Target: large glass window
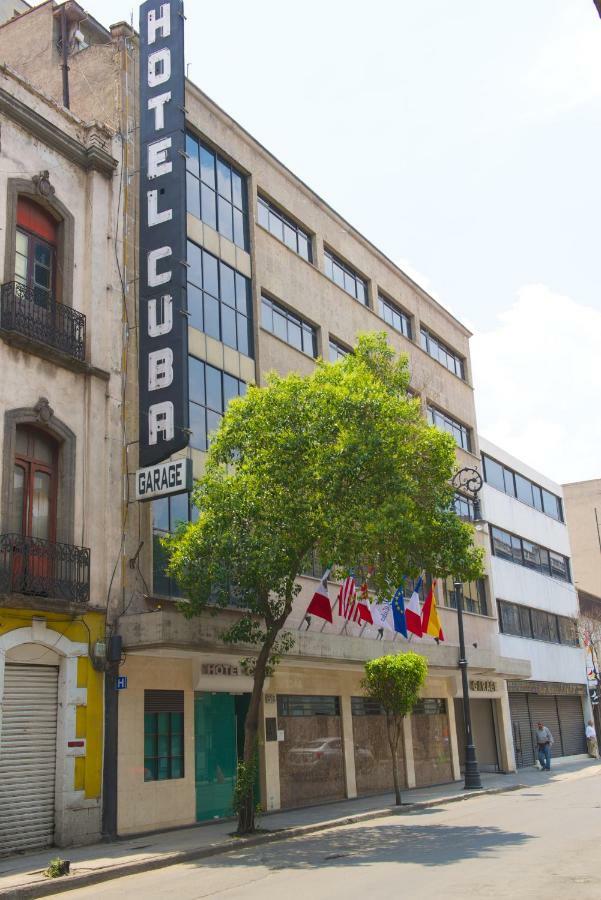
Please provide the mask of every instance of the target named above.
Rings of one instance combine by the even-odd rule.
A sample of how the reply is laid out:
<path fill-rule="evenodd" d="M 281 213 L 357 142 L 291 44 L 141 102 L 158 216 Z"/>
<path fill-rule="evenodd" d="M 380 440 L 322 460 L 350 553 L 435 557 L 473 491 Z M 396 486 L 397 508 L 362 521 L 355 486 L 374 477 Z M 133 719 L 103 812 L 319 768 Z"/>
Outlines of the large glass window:
<path fill-rule="evenodd" d="M 190 446 L 199 450 L 208 450 L 211 433 L 218 429 L 229 402 L 235 397 L 245 394 L 247 386 L 243 381 L 208 364 L 190 355 L 189 360 L 189 381 L 190 427 L 192 434 L 190 438 Z"/>
<path fill-rule="evenodd" d="M 258 222 L 292 250 L 306 260 L 312 263 L 312 246 L 310 234 L 289 218 L 269 201 L 258 196 Z"/>
<path fill-rule="evenodd" d="M 492 551 L 494 555 L 535 570 L 543 574 L 565 581 L 570 581 L 570 568 L 568 558 L 516 535 L 511 534 L 495 526 L 491 526 L 491 537 Z"/>
<path fill-rule="evenodd" d="M 386 323 L 409 339 L 412 338 L 411 318 L 389 299 L 380 294 L 378 297 L 378 307 L 379 313 Z"/>
<path fill-rule="evenodd" d="M 456 493 L 454 499 L 454 507 L 457 515 L 461 518 L 467 519 L 474 522 L 475 516 L 475 505 L 473 499 L 466 497 L 462 494 Z"/>
<path fill-rule="evenodd" d="M 187 301 L 190 325 L 248 356 L 252 356 L 251 309 L 250 280 L 191 241 L 188 241 L 188 270 Z"/>
<path fill-rule="evenodd" d="M 162 596 L 172 597 L 183 596 L 176 581 L 167 574 L 168 555 L 161 543 L 162 539 L 175 532 L 179 524 L 197 520 L 198 513 L 191 500 L 191 494 L 184 493 L 152 501 L 153 535 L 153 589 L 155 593 Z"/>
<path fill-rule="evenodd" d="M 479 579 L 475 582 L 463 583 L 462 587 L 463 605 L 463 609 L 469 612 L 482 615 L 488 615 L 486 579 Z M 450 577 L 443 581 L 443 593 L 445 605 L 453 609 L 457 609 L 457 602 L 454 585 L 454 579 Z"/>
<path fill-rule="evenodd" d="M 314 358 L 317 356 L 316 330 L 313 326 L 270 298 L 263 296 L 261 302 L 262 310 L 261 321 L 264 328 L 297 349 Z"/>
<path fill-rule="evenodd" d="M 458 446 L 466 450 L 471 451 L 471 442 L 470 429 L 447 414 L 428 404 L 427 411 L 430 423 L 441 430 L 445 431 L 453 436 Z"/>
<path fill-rule="evenodd" d="M 325 264 L 325 274 L 340 287 L 364 305 L 367 305 L 367 282 L 354 270 L 332 253 L 331 251 L 324 250 Z"/>
<path fill-rule="evenodd" d="M 433 336 L 429 331 L 422 327 L 420 337 L 422 348 L 432 357 L 440 362 L 450 371 L 465 381 L 465 369 L 464 360 L 447 346 L 438 339 Z"/>
<path fill-rule="evenodd" d="M 243 249 L 248 250 L 248 232 L 246 186 L 244 176 L 211 149 L 203 144 L 189 132 L 186 136 L 187 194 L 187 211 L 216 230 L 225 237 Z"/>
<path fill-rule="evenodd" d="M 144 694 L 144 781 L 151 781 L 184 778 L 184 691 L 146 690 Z"/>
<path fill-rule="evenodd" d="M 502 633 L 554 643 L 558 643 L 570 646 L 579 646 L 578 634 L 575 621 L 567 617 L 555 615 L 546 611 L 498 599 L 500 629 Z"/>
<path fill-rule="evenodd" d="M 529 479 L 483 453 L 482 457 L 485 482 L 493 487 L 558 520 L 563 522 L 563 512 L 561 499 Z"/>

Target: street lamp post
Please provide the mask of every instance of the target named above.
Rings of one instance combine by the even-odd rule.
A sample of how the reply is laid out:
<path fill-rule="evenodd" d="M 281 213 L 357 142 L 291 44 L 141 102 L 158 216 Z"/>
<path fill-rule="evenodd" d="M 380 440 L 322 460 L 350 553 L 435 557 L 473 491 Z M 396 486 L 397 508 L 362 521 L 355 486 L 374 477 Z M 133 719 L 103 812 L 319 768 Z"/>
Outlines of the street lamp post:
<path fill-rule="evenodd" d="M 463 707 L 465 730 L 465 774 L 464 790 L 482 790 L 482 786 L 473 737 L 471 718 L 468 676 L 467 670 L 468 666 L 465 645 L 463 614 L 463 586 L 461 581 L 454 580 L 454 591 L 456 600 L 459 643 L 459 665 L 462 681 Z M 454 487 L 464 493 L 472 500 L 474 508 L 474 519 L 480 519 L 480 509 L 478 495 L 482 487 L 482 479 L 479 472 L 472 468 L 465 468 L 458 471 L 453 478 L 452 482 Z"/>

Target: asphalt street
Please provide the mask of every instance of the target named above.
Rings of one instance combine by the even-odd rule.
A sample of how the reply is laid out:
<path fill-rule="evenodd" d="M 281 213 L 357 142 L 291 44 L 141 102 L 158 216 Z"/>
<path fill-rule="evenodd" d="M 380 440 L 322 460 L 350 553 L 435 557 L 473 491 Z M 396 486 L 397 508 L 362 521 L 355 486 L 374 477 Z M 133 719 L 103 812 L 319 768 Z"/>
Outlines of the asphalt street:
<path fill-rule="evenodd" d="M 540 784 L 509 793 L 485 796 L 404 816 L 389 816 L 312 835 L 115 880 L 62 895 L 70 900 L 81 898 L 128 898 L 192 900 L 196 898 L 314 900 L 395 898 L 401 895 L 417 898 L 514 898 L 601 900 L 599 849 L 601 837 L 601 770 L 597 767 L 569 773 L 540 773 Z"/>

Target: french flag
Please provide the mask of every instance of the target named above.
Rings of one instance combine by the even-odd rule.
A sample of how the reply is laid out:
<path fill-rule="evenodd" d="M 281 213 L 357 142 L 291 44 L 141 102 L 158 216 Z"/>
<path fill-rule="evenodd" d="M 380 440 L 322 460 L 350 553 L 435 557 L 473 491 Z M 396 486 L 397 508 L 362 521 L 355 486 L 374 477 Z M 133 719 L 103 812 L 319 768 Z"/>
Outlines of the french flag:
<path fill-rule="evenodd" d="M 414 587 L 413 592 L 405 608 L 405 617 L 407 630 L 417 636 L 422 637 L 423 635 L 420 604 L 419 594 L 422 584 L 422 577 L 420 576 Z"/>

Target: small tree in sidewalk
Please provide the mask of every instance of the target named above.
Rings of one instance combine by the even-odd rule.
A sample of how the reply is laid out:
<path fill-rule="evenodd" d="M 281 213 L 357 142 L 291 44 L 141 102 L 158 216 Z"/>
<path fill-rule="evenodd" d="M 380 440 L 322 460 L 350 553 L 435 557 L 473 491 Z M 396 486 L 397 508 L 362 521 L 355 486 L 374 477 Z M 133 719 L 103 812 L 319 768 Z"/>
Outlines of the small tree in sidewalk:
<path fill-rule="evenodd" d="M 362 687 L 366 697 L 376 702 L 383 708 L 386 718 L 388 739 L 391 752 L 396 805 L 402 805 L 398 769 L 398 749 L 404 717 L 411 713 L 417 701 L 428 672 L 428 667 L 425 658 L 414 652 L 407 652 L 383 656 L 365 663 L 365 676 L 362 682 Z"/>

